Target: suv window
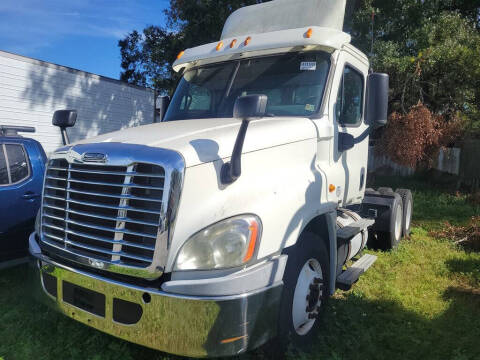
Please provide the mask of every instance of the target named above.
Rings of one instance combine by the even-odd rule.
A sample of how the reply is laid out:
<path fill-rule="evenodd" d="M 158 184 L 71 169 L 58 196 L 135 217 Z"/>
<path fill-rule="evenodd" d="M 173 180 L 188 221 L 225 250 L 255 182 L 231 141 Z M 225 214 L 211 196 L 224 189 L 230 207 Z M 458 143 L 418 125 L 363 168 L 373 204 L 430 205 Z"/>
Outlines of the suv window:
<path fill-rule="evenodd" d="M 348 66 L 346 66 L 343 74 L 337 99 L 336 110 L 337 122 L 342 125 L 357 125 L 362 121 L 363 109 L 363 103 L 364 81 L 363 75 L 354 69 Z"/>
<path fill-rule="evenodd" d="M 6 153 L 10 170 L 11 179 L 11 183 L 15 184 L 25 179 L 29 176 L 29 168 L 28 161 L 24 149 L 22 145 L 14 144 L 5 144 Z"/>
<path fill-rule="evenodd" d="M 4 185 L 9 184 L 8 170 L 3 146 L 0 142 L 0 185 Z"/>

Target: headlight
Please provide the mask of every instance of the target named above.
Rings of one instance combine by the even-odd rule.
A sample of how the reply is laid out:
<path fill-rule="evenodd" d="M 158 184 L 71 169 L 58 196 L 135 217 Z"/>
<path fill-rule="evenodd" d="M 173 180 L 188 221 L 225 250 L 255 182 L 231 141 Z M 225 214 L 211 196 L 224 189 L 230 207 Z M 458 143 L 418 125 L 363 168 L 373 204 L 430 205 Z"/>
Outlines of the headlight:
<path fill-rule="evenodd" d="M 256 245 L 261 234 L 261 223 L 258 217 L 251 215 L 244 215 L 231 218 L 212 225 L 197 233 L 188 239 L 181 249 L 177 257 L 175 270 L 206 270 L 228 268 L 240 266 L 250 261 L 254 256 Z"/>

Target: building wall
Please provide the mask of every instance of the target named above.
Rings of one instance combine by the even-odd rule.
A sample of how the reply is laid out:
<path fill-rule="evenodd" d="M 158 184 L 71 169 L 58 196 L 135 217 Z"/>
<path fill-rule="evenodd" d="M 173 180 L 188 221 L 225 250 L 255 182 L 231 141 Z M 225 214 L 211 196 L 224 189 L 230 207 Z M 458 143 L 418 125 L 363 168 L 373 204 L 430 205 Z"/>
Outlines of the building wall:
<path fill-rule="evenodd" d="M 0 51 L 0 125 L 34 126 L 37 132 L 28 136 L 40 141 L 48 154 L 63 144 L 59 129 L 51 125 L 52 116 L 55 110 L 66 109 L 75 109 L 79 112 L 75 128 L 69 130 L 70 140 L 75 141 L 105 133 L 144 124 L 152 123 L 154 119 L 154 90 L 129 85 L 119 81 L 40 61 Z"/>

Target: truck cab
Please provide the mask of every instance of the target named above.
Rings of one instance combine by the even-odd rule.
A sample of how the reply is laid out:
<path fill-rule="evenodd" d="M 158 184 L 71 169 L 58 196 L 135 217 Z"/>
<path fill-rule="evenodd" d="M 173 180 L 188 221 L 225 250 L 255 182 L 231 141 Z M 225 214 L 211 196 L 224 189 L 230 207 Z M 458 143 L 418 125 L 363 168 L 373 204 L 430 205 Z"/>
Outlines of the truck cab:
<path fill-rule="evenodd" d="M 35 128 L 30 128 L 14 126 L 0 126 L 0 212 L 2 219 L 0 223 L 0 261 L 26 255 L 28 247 L 28 236 L 33 229 L 35 217 L 40 207 L 42 189 L 43 185 L 43 177 L 45 170 L 46 156 L 41 144 L 35 140 L 20 136 L 18 132 L 34 132 Z"/>
<path fill-rule="evenodd" d="M 170 102 L 162 99 L 163 122 L 117 132 L 58 148 L 48 161 L 39 220 L 29 242 L 37 282 L 42 297 L 67 316 L 112 335 L 165 352 L 194 357 L 213 357 L 235 355 L 255 348 L 278 336 L 302 344 L 314 339 L 326 300 L 339 288 L 348 289 L 377 258 L 361 254 L 370 237 L 392 249 L 405 233 L 403 197 L 389 189 L 378 193 L 366 188 L 369 131 L 387 122 L 388 75 L 371 73 L 367 57 L 350 44 L 350 36 L 342 31 L 346 1 L 320 0 L 278 0 L 239 9 L 227 19 L 220 41 L 181 51 L 172 67 L 183 76 Z M 359 260 L 347 268 L 351 259 Z"/>

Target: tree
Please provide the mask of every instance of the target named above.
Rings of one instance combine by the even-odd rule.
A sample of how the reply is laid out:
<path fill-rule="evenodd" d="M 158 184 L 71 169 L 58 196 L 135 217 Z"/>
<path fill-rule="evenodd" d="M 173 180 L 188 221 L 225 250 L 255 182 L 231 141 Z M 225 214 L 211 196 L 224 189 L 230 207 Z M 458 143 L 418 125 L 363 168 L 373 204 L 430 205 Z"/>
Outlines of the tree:
<path fill-rule="evenodd" d="M 365 0 L 353 16 L 353 42 L 370 56 L 374 70 L 390 74 L 391 82 L 390 111 L 407 115 L 417 103 L 422 103 L 435 115 L 441 115 L 447 123 L 460 118 L 464 119 L 472 134 L 478 134 L 480 129 L 480 44 L 480 2 L 471 0 L 444 0 L 428 1 L 410 0 L 388 1 Z M 371 55 L 371 13 L 375 12 L 375 45 Z"/>
<path fill-rule="evenodd" d="M 150 26 L 144 29 L 142 33 L 135 31 L 131 32 L 125 39 L 119 41 L 122 60 L 122 67 L 121 80 L 138 85 L 149 86 L 161 91 L 167 92 L 172 91 L 178 79 L 177 75 L 172 71 L 171 67 L 178 53 L 182 50 L 218 40 L 221 34 L 225 20 L 235 10 L 243 6 L 255 4 L 262 1 L 254 0 L 170 0 L 170 6 L 164 11 L 168 19 L 166 27 Z"/>

